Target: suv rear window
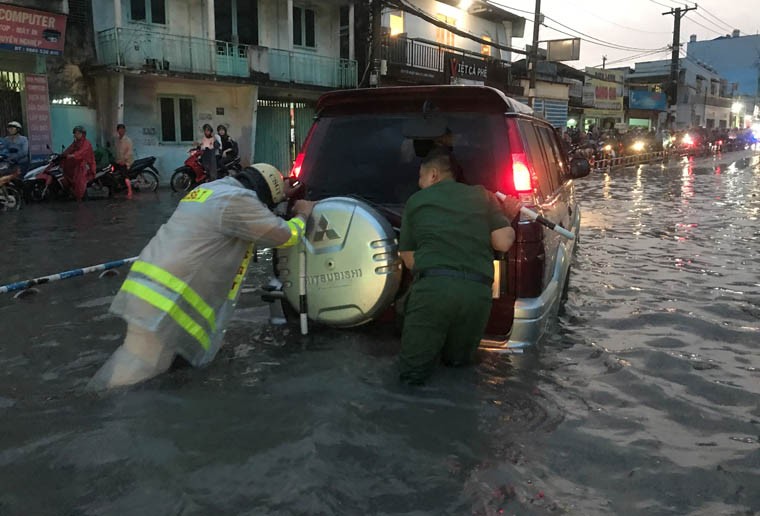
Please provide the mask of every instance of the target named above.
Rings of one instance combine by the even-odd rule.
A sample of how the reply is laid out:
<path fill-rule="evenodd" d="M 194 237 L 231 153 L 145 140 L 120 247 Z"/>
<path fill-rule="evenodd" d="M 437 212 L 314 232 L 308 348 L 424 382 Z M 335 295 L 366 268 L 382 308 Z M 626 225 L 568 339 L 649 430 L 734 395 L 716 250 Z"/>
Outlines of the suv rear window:
<path fill-rule="evenodd" d="M 391 114 L 387 115 L 368 114 L 333 117 L 323 117 L 317 121 L 310 139 L 303 165 L 303 181 L 308 187 L 307 198 L 316 200 L 337 195 L 356 195 L 374 203 L 386 205 L 403 205 L 410 196 L 417 191 L 418 173 L 421 160 L 415 155 L 413 141 L 403 137 L 402 129 L 409 118 L 420 114 Z M 480 184 L 492 190 L 507 190 L 508 186 L 499 181 L 511 181 L 511 176 L 505 173 L 509 165 L 509 151 L 504 115 L 476 113 L 443 113 L 452 132 L 453 151 L 464 172 L 463 181 L 469 184 Z"/>

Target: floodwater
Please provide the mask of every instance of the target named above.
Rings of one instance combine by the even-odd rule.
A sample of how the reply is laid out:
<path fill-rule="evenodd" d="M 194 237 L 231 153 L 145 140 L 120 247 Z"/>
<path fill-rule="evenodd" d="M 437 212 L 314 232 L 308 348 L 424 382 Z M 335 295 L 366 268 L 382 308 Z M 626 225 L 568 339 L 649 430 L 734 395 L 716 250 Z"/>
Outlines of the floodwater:
<path fill-rule="evenodd" d="M 577 183 L 584 216 L 566 309 L 539 352 L 520 357 L 484 354 L 478 366 L 462 370 L 439 369 L 429 386 L 413 390 L 397 383 L 395 364 L 398 342 L 391 330 L 320 331 L 303 339 L 294 327 L 270 327 L 257 288 L 267 280 L 270 266 L 265 254 L 248 277 L 240 307 L 227 335 L 227 345 L 207 370 L 179 369 L 139 387 L 103 396 L 86 393 L 83 386 L 123 338 L 124 324 L 106 310 L 123 277 L 78 278 L 41 286 L 39 294 L 19 300 L 0 296 L 0 515 L 452 515 L 543 514 L 750 515 L 760 510 L 760 154 L 745 151 L 720 157 L 593 174 Z M 163 191 L 122 200 L 26 207 L 18 213 L 0 213 L 4 229 L 0 283 L 136 255 L 174 208 L 177 198 Z"/>

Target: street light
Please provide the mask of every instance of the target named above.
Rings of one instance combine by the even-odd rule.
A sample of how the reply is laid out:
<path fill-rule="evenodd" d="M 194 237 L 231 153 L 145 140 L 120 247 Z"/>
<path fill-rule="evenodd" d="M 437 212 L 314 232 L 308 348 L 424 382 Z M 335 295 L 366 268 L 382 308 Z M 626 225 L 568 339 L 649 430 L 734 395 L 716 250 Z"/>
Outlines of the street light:
<path fill-rule="evenodd" d="M 738 102 L 734 102 L 731 107 L 731 112 L 735 114 L 738 114 L 744 111 L 744 106 L 742 103 Z"/>
<path fill-rule="evenodd" d="M 460 0 L 458 5 L 459 9 L 464 11 L 468 11 L 471 6 L 473 2 L 473 0 Z"/>

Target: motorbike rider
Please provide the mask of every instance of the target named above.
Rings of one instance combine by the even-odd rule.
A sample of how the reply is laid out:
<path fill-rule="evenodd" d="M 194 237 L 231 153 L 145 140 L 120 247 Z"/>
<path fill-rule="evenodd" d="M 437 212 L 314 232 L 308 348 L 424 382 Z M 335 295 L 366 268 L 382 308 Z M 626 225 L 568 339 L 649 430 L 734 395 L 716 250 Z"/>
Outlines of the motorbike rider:
<path fill-rule="evenodd" d="M 201 162 L 210 181 L 213 181 L 217 179 L 217 157 L 220 153 L 221 145 L 221 141 L 214 133 L 213 127 L 208 123 L 203 125 L 204 136 L 200 143 L 200 147 L 202 150 Z"/>
<path fill-rule="evenodd" d="M 235 174 L 197 187 L 182 200 L 173 214 L 142 251 L 112 304 L 110 310 L 127 320 L 126 339 L 91 380 L 90 388 L 101 389 L 134 384 L 155 376 L 167 370 L 177 354 L 196 367 L 205 366 L 213 360 L 221 345 L 225 326 L 234 308 L 255 245 L 262 247 L 287 247 L 297 244 L 303 233 L 314 203 L 299 200 L 294 203 L 294 217 L 285 222 L 270 211 L 296 191 L 273 165 L 255 164 Z"/>
<path fill-rule="evenodd" d="M 231 161 L 238 157 L 238 143 L 230 137 L 225 126 L 221 124 L 217 128 L 217 135 L 220 139 L 221 143 L 221 154 L 219 166 L 221 168 L 227 165 Z"/>
<path fill-rule="evenodd" d="M 115 146 L 116 150 L 115 161 L 117 165 L 124 167 L 127 169 L 131 167 L 134 161 L 134 150 L 132 141 L 126 134 L 126 127 L 122 122 L 117 125 L 117 134 L 118 138 Z"/>
<path fill-rule="evenodd" d="M 74 196 L 77 201 L 82 201 L 86 192 L 87 187 L 87 183 L 95 177 L 96 169 L 93 147 L 86 137 L 86 130 L 82 125 L 78 125 L 73 128 L 74 142 L 61 154 L 64 178 L 66 185 Z"/>
<path fill-rule="evenodd" d="M 20 133 L 22 126 L 18 121 L 12 121 L 7 124 L 7 136 L 2 139 L 2 151 L 4 155 L 18 167 L 18 172 L 22 175 L 26 172 L 30 164 L 29 155 L 29 146 L 28 139 Z"/>

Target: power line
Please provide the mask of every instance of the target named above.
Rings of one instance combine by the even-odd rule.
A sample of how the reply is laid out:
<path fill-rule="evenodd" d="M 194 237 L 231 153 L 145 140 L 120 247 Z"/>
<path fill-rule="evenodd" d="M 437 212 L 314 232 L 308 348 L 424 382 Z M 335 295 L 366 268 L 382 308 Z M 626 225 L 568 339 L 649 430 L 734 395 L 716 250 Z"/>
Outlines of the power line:
<path fill-rule="evenodd" d="M 703 6 L 699 6 L 702 10 L 703 11 L 709 15 L 714 18 L 730 30 L 733 30 L 735 27 L 728 23 L 724 21 L 720 18 L 713 14 Z"/>
<path fill-rule="evenodd" d="M 664 4 L 655 0 L 649 0 L 653 3 L 661 6 L 667 8 L 671 8 L 671 6 L 669 5 Z"/>
<path fill-rule="evenodd" d="M 578 37 L 578 35 L 582 36 L 581 39 L 589 43 L 620 50 L 639 52 L 644 52 L 658 50 L 660 49 L 646 48 L 630 47 L 613 43 L 599 38 L 594 37 L 572 28 L 548 16 L 544 15 L 544 17 L 561 26 L 568 30 L 575 32 L 576 34 L 572 34 L 543 23 L 546 27 L 566 35 L 573 37 Z"/>
<path fill-rule="evenodd" d="M 702 5 L 695 2 L 694 5 L 699 7 L 700 9 L 720 23 L 716 23 L 709 19 L 703 16 L 698 11 L 696 14 L 719 28 L 721 36 L 727 31 L 731 32 L 735 29 L 741 29 L 741 28 L 727 22 L 714 14 Z M 680 3 L 676 0 L 666 0 L 680 7 L 686 5 L 688 8 L 688 4 L 685 2 Z M 746 31 L 740 31 L 746 34 L 750 33 Z M 656 3 L 655 0 L 649 0 Z"/>
<path fill-rule="evenodd" d="M 697 21 L 694 18 L 690 17 L 684 17 L 686 18 L 692 23 L 701 27 L 706 30 L 710 31 L 721 36 L 725 35 L 724 34 L 723 31 L 718 31 L 712 28 L 708 27 Z"/>
<path fill-rule="evenodd" d="M 596 14 L 591 11 L 584 8 L 580 8 L 592 16 L 607 23 L 632 31 L 643 33 L 652 34 L 670 34 L 670 32 L 658 31 L 648 31 L 634 28 L 626 26 L 604 18 Z"/>
<path fill-rule="evenodd" d="M 660 53 L 669 52 L 669 49 L 667 47 L 655 51 L 647 52 L 607 62 L 607 66 L 614 64 L 622 63 L 624 62 L 642 58 L 645 57 L 658 54 Z M 599 66 L 594 67 L 598 68 Z"/>
<path fill-rule="evenodd" d="M 514 7 L 508 6 L 500 2 L 486 0 L 486 3 L 492 3 L 502 8 L 508 9 L 512 11 L 520 12 L 525 13 L 532 15 L 534 14 L 534 11 L 516 8 Z M 525 19 L 529 22 L 531 20 Z"/>
<path fill-rule="evenodd" d="M 580 38 L 588 43 L 597 44 L 600 46 L 606 46 L 614 49 L 628 51 L 651 51 L 656 49 L 648 49 L 626 46 L 607 41 L 590 35 L 568 26 L 544 14 L 544 18 L 548 19 L 567 29 L 583 36 L 588 39 Z M 509 6 L 498 2 L 488 2 L 496 4 L 506 9 L 531 14 L 535 12 Z M 568 33 L 542 23 L 546 27 L 566 35 L 573 37 L 578 37 L 577 35 Z M 642 32 L 656 34 L 670 34 L 666 32 L 639 31 Z M 620 25 L 621 27 L 633 30 L 638 30 L 627 27 Z M 599 18 L 610 23 L 614 23 L 597 16 Z M 533 21 L 526 18 L 526 21 L 531 22 Z M 596 41 L 600 43 L 595 43 Z"/>

